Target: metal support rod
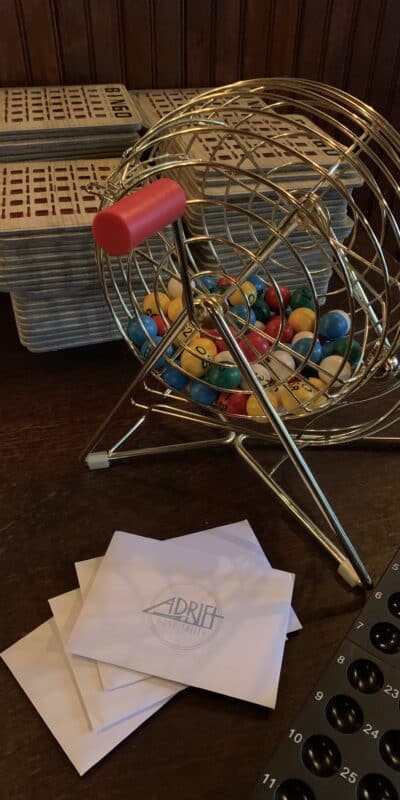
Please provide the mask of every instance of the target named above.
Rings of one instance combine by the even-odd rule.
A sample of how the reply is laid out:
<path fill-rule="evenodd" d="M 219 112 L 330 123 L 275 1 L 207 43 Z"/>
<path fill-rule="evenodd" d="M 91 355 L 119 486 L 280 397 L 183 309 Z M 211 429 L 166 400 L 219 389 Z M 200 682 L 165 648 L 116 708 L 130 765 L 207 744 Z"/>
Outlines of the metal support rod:
<path fill-rule="evenodd" d="M 215 447 L 221 445 L 228 445 L 232 444 L 235 438 L 235 433 L 231 432 L 225 437 L 209 439 L 158 446 L 133 450 L 129 450 L 121 452 L 110 452 L 109 457 L 110 463 L 131 460 L 141 457 L 155 455 L 184 452 L 193 449 L 204 449 L 210 447 Z"/>
<path fill-rule="evenodd" d="M 100 425 L 87 445 L 80 455 L 80 460 L 84 460 L 88 454 L 99 440 L 106 429 L 116 414 L 123 404 L 138 385 L 143 382 L 145 378 L 155 365 L 159 359 L 166 351 L 169 345 L 173 343 L 188 321 L 188 315 L 184 309 L 176 320 L 167 331 L 165 335 L 132 381 L 101 425 Z"/>
<path fill-rule="evenodd" d="M 236 437 L 235 446 L 237 452 L 242 458 L 254 471 L 258 476 L 269 488 L 275 495 L 280 502 L 292 515 L 296 520 L 302 524 L 310 534 L 327 552 L 337 562 L 338 568 L 338 572 L 351 587 L 361 585 L 361 581 L 357 573 L 350 562 L 328 536 L 326 536 L 314 522 L 283 489 L 249 452 L 244 446 L 245 436 L 241 435 Z"/>
<path fill-rule="evenodd" d="M 184 233 L 181 219 L 179 219 L 173 223 L 177 253 L 180 269 L 183 294 L 183 304 L 186 308 L 189 319 L 193 323 L 195 320 L 195 310 L 190 278 L 190 271 L 187 256 Z"/>
<path fill-rule="evenodd" d="M 214 302 L 215 298 L 205 298 L 204 302 L 213 318 L 215 326 L 222 335 L 229 349 L 270 421 L 272 427 L 282 443 L 297 472 L 313 498 L 317 506 L 331 529 L 339 538 L 348 556 L 350 561 L 364 585 L 369 588 L 372 586 L 372 580 L 351 541 L 308 465 L 296 444 L 261 384 L 244 355 L 238 346 L 223 316 L 220 306 Z"/>

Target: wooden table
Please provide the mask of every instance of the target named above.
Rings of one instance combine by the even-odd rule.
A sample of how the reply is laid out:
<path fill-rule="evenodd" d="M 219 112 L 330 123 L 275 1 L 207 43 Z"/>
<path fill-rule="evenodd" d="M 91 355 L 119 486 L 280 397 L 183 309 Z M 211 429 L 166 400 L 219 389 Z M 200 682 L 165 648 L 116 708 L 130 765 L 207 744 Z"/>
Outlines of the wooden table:
<path fill-rule="evenodd" d="M 0 649 L 7 647 L 50 617 L 47 599 L 75 587 L 74 561 L 103 554 L 114 530 L 118 528 L 162 539 L 248 518 L 274 567 L 297 573 L 294 603 L 305 630 L 291 637 L 287 645 L 277 707 L 274 712 L 193 688 L 178 696 L 83 778 L 79 777 L 5 666 L 1 665 L 1 796 L 10 800 L 58 800 L 139 798 L 143 800 L 245 800 L 264 764 L 287 729 L 323 669 L 336 650 L 364 600 L 362 592 L 350 591 L 336 575 L 334 565 L 272 499 L 268 492 L 232 451 L 218 450 L 152 459 L 91 473 L 77 461 L 79 452 L 134 373 L 135 364 L 122 342 L 42 355 L 31 354 L 19 344 L 8 298 L 0 296 L 1 378 L 1 467 L 0 500 L 1 604 Z M 396 448 L 363 448 L 314 452 L 310 459 L 339 515 L 372 572 L 378 578 L 399 545 L 398 458 Z M 299 489 L 292 472 L 287 470 L 286 486 Z M 156 429 L 148 433 L 148 443 L 156 442 Z M 304 504 L 312 514 L 312 504 L 304 497 Z"/>

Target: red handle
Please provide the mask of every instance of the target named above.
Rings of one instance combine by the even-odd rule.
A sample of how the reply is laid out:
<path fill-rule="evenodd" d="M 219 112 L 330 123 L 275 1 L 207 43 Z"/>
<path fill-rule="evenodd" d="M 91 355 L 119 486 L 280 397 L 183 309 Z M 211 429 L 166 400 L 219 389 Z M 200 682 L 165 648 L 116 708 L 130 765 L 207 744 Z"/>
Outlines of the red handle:
<path fill-rule="evenodd" d="M 125 197 L 111 206 L 97 213 L 94 219 L 92 229 L 95 240 L 109 255 L 121 255 L 128 252 L 146 239 L 183 215 L 186 205 L 186 197 L 181 185 L 168 178 L 162 178 Z"/>

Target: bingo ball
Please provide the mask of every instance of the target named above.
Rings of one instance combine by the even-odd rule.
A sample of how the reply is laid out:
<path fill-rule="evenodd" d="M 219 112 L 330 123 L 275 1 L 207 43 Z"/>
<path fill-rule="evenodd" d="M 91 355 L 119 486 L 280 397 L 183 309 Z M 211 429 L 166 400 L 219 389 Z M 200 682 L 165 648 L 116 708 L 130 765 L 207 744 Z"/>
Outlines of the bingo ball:
<path fill-rule="evenodd" d="M 224 351 L 218 352 L 216 356 L 214 357 L 213 362 L 217 364 L 222 364 L 231 363 L 236 364 L 236 362 L 230 351 L 226 350 Z"/>
<path fill-rule="evenodd" d="M 201 404 L 208 405 L 212 405 L 218 397 L 218 392 L 211 387 L 196 381 L 190 381 L 188 387 L 190 396 L 192 400 Z"/>
<path fill-rule="evenodd" d="M 183 309 L 183 304 L 182 297 L 180 296 L 171 300 L 167 308 L 167 314 L 168 318 L 172 323 L 176 320 Z"/>
<path fill-rule="evenodd" d="M 248 394 L 242 393 L 229 393 L 220 393 L 217 403 L 218 407 L 225 413 L 229 414 L 238 415 L 236 414 L 245 415 L 246 413 L 246 407 L 248 398 Z"/>
<path fill-rule="evenodd" d="M 130 339 L 137 347 L 141 347 L 148 338 L 145 332 L 153 339 L 158 335 L 158 328 L 156 323 L 152 317 L 145 314 L 139 316 L 140 322 L 134 319 L 130 319 L 127 328 L 127 334 Z"/>
<path fill-rule="evenodd" d="M 304 332 L 301 334 L 296 335 L 301 338 L 296 337 L 296 341 L 291 343 L 291 349 L 296 353 L 305 358 L 307 358 L 318 365 L 322 358 L 322 347 L 318 339 L 312 345 L 313 334 L 308 332 Z M 294 357 L 297 365 L 301 364 L 304 360 Z"/>
<path fill-rule="evenodd" d="M 162 342 L 162 337 L 158 336 L 154 336 L 151 342 L 146 340 L 142 346 L 140 351 L 143 359 L 146 361 L 152 354 L 156 346 Z M 154 369 L 159 370 L 167 365 L 167 358 L 171 358 L 174 352 L 174 348 L 173 345 L 169 345 L 166 351 L 154 365 Z"/>
<path fill-rule="evenodd" d="M 165 293 L 161 292 L 156 292 L 158 293 L 150 292 L 145 298 L 143 302 L 143 309 L 146 314 L 151 315 L 160 315 L 160 309 L 165 313 L 167 309 L 170 302 L 170 298 Z"/>
<path fill-rule="evenodd" d="M 243 304 L 243 296 L 244 294 L 249 305 L 252 306 L 255 302 L 257 298 L 257 293 L 256 289 L 252 283 L 248 281 L 244 281 L 243 283 L 239 284 L 240 289 L 235 290 L 229 297 L 229 303 L 234 306 L 241 305 Z"/>
<path fill-rule="evenodd" d="M 256 363 L 252 365 L 251 369 L 257 377 L 264 389 L 271 384 L 272 380 L 271 374 L 267 368 L 261 364 Z M 240 383 L 241 388 L 245 389 L 250 388 L 247 381 L 244 377 Z"/>
<path fill-rule="evenodd" d="M 240 370 L 236 366 L 232 365 L 214 364 L 209 370 L 206 377 L 208 382 L 212 385 L 220 388 L 221 389 L 234 389 L 238 387 L 242 378 Z"/>
<path fill-rule="evenodd" d="M 316 393 L 315 389 L 307 383 L 300 381 L 292 381 L 286 386 L 282 386 L 279 392 L 280 400 L 286 411 L 290 412 L 296 410 L 301 406 L 309 405 Z"/>
<path fill-rule="evenodd" d="M 346 312 L 339 310 L 332 310 L 322 315 L 320 319 L 319 328 L 319 334 L 329 340 L 334 340 L 343 337 L 349 332 L 351 323 L 350 321 L 350 317 Z"/>
<path fill-rule="evenodd" d="M 325 394 L 320 394 L 325 387 L 327 385 L 317 377 L 309 377 L 309 383 L 313 386 L 316 391 L 316 398 L 312 400 L 311 406 L 317 408 L 325 405 L 329 401 L 329 397 Z"/>
<path fill-rule="evenodd" d="M 286 308 L 289 304 L 291 300 L 291 292 L 287 287 L 283 285 L 279 285 L 279 290 L 281 298 L 279 298 L 279 294 L 277 290 L 273 287 L 268 287 L 264 294 L 264 298 L 266 302 L 269 306 L 271 310 L 278 312 L 281 310 L 280 299 L 281 299 L 283 307 Z"/>
<path fill-rule="evenodd" d="M 256 320 L 255 324 L 254 322 L 254 326 L 257 330 L 261 330 L 263 333 L 264 331 L 264 323 L 258 320 Z"/>
<path fill-rule="evenodd" d="M 256 317 L 256 320 L 261 322 L 265 324 L 268 322 L 271 316 L 271 312 L 269 307 L 265 301 L 262 296 L 258 296 L 255 302 L 252 307 Z"/>
<path fill-rule="evenodd" d="M 171 387 L 178 390 L 182 390 L 186 387 L 189 380 L 187 376 L 182 372 L 174 367 L 168 365 L 164 371 L 162 375 L 163 380 Z"/>
<path fill-rule="evenodd" d="M 281 323 L 281 319 L 279 314 L 268 321 L 264 328 L 264 332 L 271 337 L 275 339 L 278 337 Z M 279 341 L 282 341 L 284 343 L 288 343 L 292 341 L 294 334 L 294 330 L 292 326 L 288 323 L 284 322 L 281 335 Z"/>
<path fill-rule="evenodd" d="M 335 354 L 335 342 L 326 340 L 321 343 L 322 351 L 322 358 L 325 358 L 331 355 Z"/>
<path fill-rule="evenodd" d="M 352 368 L 356 368 L 360 362 L 362 357 L 362 350 L 361 346 L 357 340 L 353 339 L 347 356 L 347 359 L 350 364 Z M 345 357 L 346 355 L 349 343 L 349 337 L 342 337 L 333 343 L 334 350 L 332 351 L 336 354 Z"/>
<path fill-rule="evenodd" d="M 277 349 L 266 358 L 266 363 L 274 380 L 285 381 L 291 377 L 296 368 L 294 359 L 288 352 Z"/>
<path fill-rule="evenodd" d="M 231 312 L 240 317 L 240 320 L 235 319 L 234 321 L 236 326 L 240 329 L 244 327 L 244 323 L 253 325 L 256 321 L 256 317 L 254 311 L 245 304 L 240 304 L 233 307 Z M 243 320 L 244 322 L 239 321 Z"/>
<path fill-rule="evenodd" d="M 312 309 L 305 307 L 299 307 L 292 311 L 288 318 L 288 322 L 293 328 L 295 332 L 304 331 L 314 332 L 316 315 Z"/>
<path fill-rule="evenodd" d="M 167 287 L 168 294 L 171 299 L 177 298 L 182 296 L 183 290 L 181 281 L 178 278 L 172 277 L 169 280 Z"/>
<path fill-rule="evenodd" d="M 250 281 L 256 289 L 257 295 L 258 297 L 261 293 L 263 296 L 265 289 L 265 284 L 258 274 L 252 274 L 250 277 Z"/>
<path fill-rule="evenodd" d="M 152 319 L 155 323 L 157 327 L 157 331 L 159 336 L 164 336 L 167 330 L 168 330 L 168 326 L 164 321 L 161 316 L 157 315 L 150 317 L 146 315 L 147 320 L 148 319 Z"/>
<path fill-rule="evenodd" d="M 263 417 L 267 420 L 268 418 L 263 408 L 254 394 L 251 394 L 247 401 L 246 406 L 246 411 L 248 416 L 255 417 Z M 277 391 L 270 390 L 266 392 L 268 398 L 272 404 L 276 411 L 279 407 L 279 396 Z"/>
<path fill-rule="evenodd" d="M 315 308 L 315 303 L 312 291 L 309 287 L 306 286 L 301 288 L 296 289 L 292 294 L 290 303 L 292 310 L 299 308 L 308 308 L 314 310 Z"/>
<path fill-rule="evenodd" d="M 237 282 L 237 280 L 236 276 L 229 274 L 228 275 L 220 276 L 222 277 L 218 278 L 217 283 L 220 286 L 225 286 L 223 287 L 231 286 Z"/>
<path fill-rule="evenodd" d="M 213 276 L 209 275 L 204 275 L 198 278 L 194 281 L 199 284 L 202 288 L 210 292 L 214 291 L 217 285 L 217 278 Z"/>
<path fill-rule="evenodd" d="M 244 337 L 247 345 L 249 346 L 251 353 L 251 357 L 248 358 L 249 361 L 254 361 L 262 355 L 266 354 L 271 348 L 271 344 L 267 338 L 261 334 L 254 332 L 250 332 Z"/>
<path fill-rule="evenodd" d="M 182 353 L 180 362 L 183 369 L 196 377 L 202 377 L 209 368 L 211 359 L 217 354 L 217 349 L 212 340 L 204 338 L 195 338 L 190 343 L 190 347 L 193 352 L 185 351 Z"/>
<path fill-rule="evenodd" d="M 336 390 L 343 386 L 343 382 L 347 381 L 352 375 L 351 367 L 348 361 L 345 362 L 342 356 L 336 355 L 331 355 L 321 361 L 319 367 L 318 373 L 320 380 L 330 384 L 334 376 L 336 375 L 336 379 L 332 385 Z"/>

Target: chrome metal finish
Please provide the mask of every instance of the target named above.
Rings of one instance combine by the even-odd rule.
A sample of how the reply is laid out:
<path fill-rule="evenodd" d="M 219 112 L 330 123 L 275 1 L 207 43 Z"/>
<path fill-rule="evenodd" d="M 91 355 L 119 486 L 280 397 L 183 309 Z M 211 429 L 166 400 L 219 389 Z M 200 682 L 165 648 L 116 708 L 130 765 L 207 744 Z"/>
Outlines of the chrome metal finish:
<path fill-rule="evenodd" d="M 184 217 L 122 258 L 112 258 L 97 248 L 99 274 L 107 301 L 119 330 L 136 357 L 143 358 L 126 333 L 129 320 L 135 319 L 150 339 L 140 319 L 142 298 L 149 292 L 166 292 L 171 276 L 182 281 L 183 312 L 172 326 L 160 304 L 157 311 L 169 329 L 86 448 L 82 456 L 90 455 L 124 402 L 131 399 L 136 421 L 109 451 L 101 451 L 94 466 L 122 461 L 157 453 L 175 453 L 191 448 L 230 444 L 338 565 L 340 574 L 351 584 L 371 585 L 371 578 L 305 459 L 305 448 L 379 441 L 398 442 L 398 436 L 381 435 L 399 421 L 400 265 L 389 253 L 400 249 L 400 227 L 392 209 L 399 207 L 400 136 L 374 109 L 338 89 L 302 79 L 281 78 L 245 81 L 203 92 L 159 119 L 123 157 L 121 163 L 104 187 L 93 187 L 104 207 L 162 176 L 179 181 L 188 199 Z M 233 391 L 253 393 L 259 402 L 262 416 L 230 415 L 217 408 L 197 406 L 186 396 L 165 387 L 160 359 L 184 373 L 181 360 L 183 350 L 197 355 L 190 343 L 207 329 L 218 330 L 248 385 Z M 296 355 L 296 369 L 282 376 L 278 351 L 291 352 L 290 344 L 281 342 L 286 314 L 279 284 L 309 288 L 317 316 L 309 356 Z M 353 338 L 360 344 L 361 360 L 352 367 L 350 377 L 343 378 L 340 364 L 334 375 L 313 363 L 311 356 L 323 307 L 345 310 L 351 323 L 341 357 L 350 359 Z M 191 423 L 220 432 L 216 438 L 127 451 L 126 444 L 144 424 L 149 424 L 156 414 Z M 275 337 L 252 324 L 244 285 L 255 274 L 277 293 L 281 322 Z M 345 555 L 279 485 L 275 473 L 289 458 L 331 531 L 338 536 Z M 281 450 L 275 466 L 266 471 L 244 443 L 253 439 Z M 251 363 L 237 342 L 251 332 L 257 332 L 271 349 L 263 355 L 250 343 L 253 359 Z M 201 279 L 209 275 L 226 278 L 223 294 L 212 294 Z M 265 390 L 253 370 L 254 362 L 266 366 L 272 379 Z M 247 318 L 240 318 L 230 300 L 235 292 L 241 292 Z M 145 402 L 135 393 L 151 373 L 159 388 L 147 386 Z M 316 389 L 310 378 L 310 367 L 318 371 L 324 387 Z M 271 391 L 290 401 L 276 410 Z M 309 390 L 298 400 L 296 380 Z M 207 385 L 206 375 L 195 379 Z"/>

